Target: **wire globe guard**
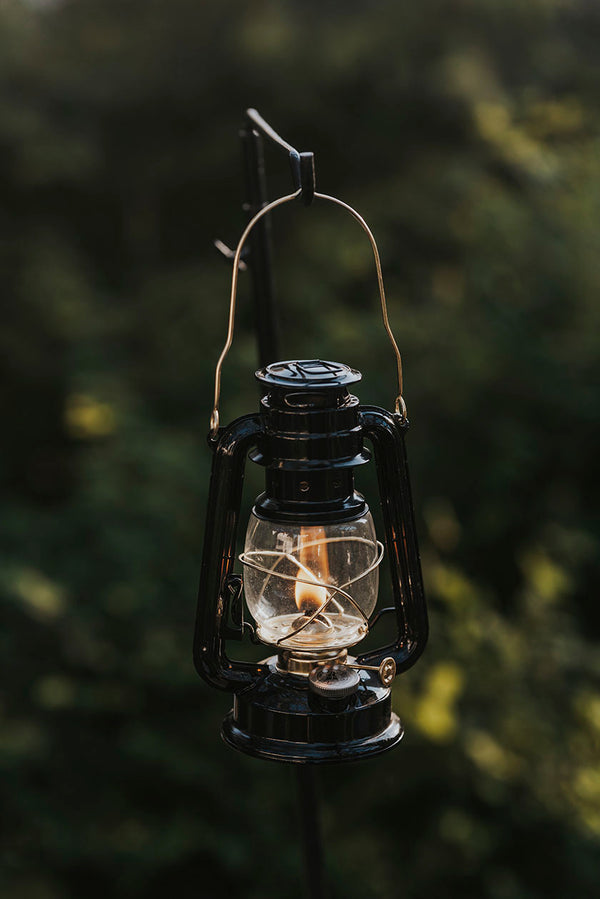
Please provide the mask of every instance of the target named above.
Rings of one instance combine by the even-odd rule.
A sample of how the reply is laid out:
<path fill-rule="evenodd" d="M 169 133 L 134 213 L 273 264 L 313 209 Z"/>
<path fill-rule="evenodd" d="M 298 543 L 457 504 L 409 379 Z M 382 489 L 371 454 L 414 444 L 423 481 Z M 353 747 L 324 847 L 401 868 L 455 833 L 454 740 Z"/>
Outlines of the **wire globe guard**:
<path fill-rule="evenodd" d="M 324 617 L 332 604 L 343 612 L 338 599 L 344 598 L 362 622 L 354 636 L 343 640 L 341 648 L 346 648 L 361 640 L 367 635 L 369 627 L 369 618 L 348 591 L 349 586 L 361 580 L 378 568 L 383 558 L 384 550 L 383 544 L 379 540 L 372 541 L 362 537 L 348 535 L 343 537 L 327 537 L 315 542 L 324 547 L 336 543 L 346 546 L 353 543 L 372 547 L 375 552 L 374 558 L 368 566 L 354 573 L 352 577 L 340 585 L 319 581 L 313 576 L 309 578 L 310 571 L 306 569 L 294 553 L 268 550 L 246 550 L 238 557 L 243 565 L 266 576 L 260 591 L 264 592 L 270 580 L 281 580 L 294 583 L 320 587 L 325 594 L 324 600 L 302 623 L 298 624 L 298 612 L 286 617 L 292 618 L 291 630 L 281 635 L 275 642 L 278 647 L 302 650 L 316 648 L 314 639 L 310 639 L 308 644 L 296 638 L 310 626 L 315 619 Z M 288 561 L 296 565 L 298 574 L 292 575 L 276 570 L 280 561 Z M 333 645 L 327 645 L 326 639 L 319 641 L 319 649 L 328 650 L 337 648 Z M 257 562 L 257 558 L 270 558 L 273 564 L 268 567 Z M 270 645 L 273 641 L 264 637 L 259 624 L 258 637 Z"/>

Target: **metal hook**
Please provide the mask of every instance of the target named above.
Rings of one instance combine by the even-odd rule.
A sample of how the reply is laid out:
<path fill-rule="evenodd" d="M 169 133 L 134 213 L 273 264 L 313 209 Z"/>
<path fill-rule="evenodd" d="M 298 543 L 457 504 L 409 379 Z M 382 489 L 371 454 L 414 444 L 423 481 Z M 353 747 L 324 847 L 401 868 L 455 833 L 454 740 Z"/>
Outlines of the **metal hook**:
<path fill-rule="evenodd" d="M 216 250 L 226 259 L 233 260 L 236 253 L 222 241 L 219 239 L 214 239 L 213 244 Z M 243 252 L 239 262 L 239 271 L 245 271 L 249 268 L 244 259 L 245 254 Z"/>
<path fill-rule="evenodd" d="M 300 181 L 301 197 L 304 205 L 309 207 L 312 203 L 315 195 L 316 183 L 314 153 L 310 152 L 304 152 L 300 154 Z"/>
<path fill-rule="evenodd" d="M 248 108 L 245 113 L 252 126 L 278 146 L 288 152 L 294 188 L 295 191 L 300 191 L 299 195 L 306 207 L 312 204 L 315 193 L 316 182 L 314 152 L 299 152 L 273 129 L 254 108 Z"/>
<path fill-rule="evenodd" d="M 293 193 L 279 198 L 266 205 L 250 220 L 241 237 L 234 256 L 233 265 L 228 330 L 225 344 L 217 362 L 215 373 L 214 405 L 210 420 L 210 437 L 215 439 L 219 426 L 219 408 L 222 366 L 233 341 L 239 266 L 242 252 L 245 242 L 256 223 L 277 207 L 298 199 L 303 191 L 299 189 Z M 315 192 L 314 197 L 345 209 L 361 226 L 367 235 L 371 244 L 376 268 L 382 314 L 385 329 L 393 348 L 396 360 L 398 391 L 395 401 L 395 412 L 405 418 L 407 414 L 406 405 L 402 396 L 403 388 L 403 379 L 401 355 L 389 322 L 380 256 L 374 236 L 362 216 L 350 206 L 337 198 Z"/>

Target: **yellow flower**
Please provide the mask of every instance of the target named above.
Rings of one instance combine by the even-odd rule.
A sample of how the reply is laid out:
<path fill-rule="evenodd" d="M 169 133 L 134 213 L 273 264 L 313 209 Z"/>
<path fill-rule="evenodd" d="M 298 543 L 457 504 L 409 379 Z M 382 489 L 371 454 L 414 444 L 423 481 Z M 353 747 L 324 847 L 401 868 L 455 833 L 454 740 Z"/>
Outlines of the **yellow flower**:
<path fill-rule="evenodd" d="M 74 438 L 90 440 L 108 436 L 116 429 L 116 417 L 112 406 L 104 402 L 100 402 L 93 397 L 82 394 L 74 394 L 67 398 L 65 413 L 65 422 L 68 433 Z"/>

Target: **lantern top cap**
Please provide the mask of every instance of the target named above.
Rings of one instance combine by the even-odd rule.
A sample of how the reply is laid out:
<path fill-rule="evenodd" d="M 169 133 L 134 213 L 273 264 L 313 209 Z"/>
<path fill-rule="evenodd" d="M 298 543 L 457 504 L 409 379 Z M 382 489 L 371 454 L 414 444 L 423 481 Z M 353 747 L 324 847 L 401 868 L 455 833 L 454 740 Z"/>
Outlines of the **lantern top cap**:
<path fill-rule="evenodd" d="M 266 384 L 289 388 L 339 387 L 358 382 L 362 379 L 362 373 L 342 363 L 314 359 L 312 360 L 297 360 L 272 363 L 264 368 L 257 371 L 256 376 L 259 381 Z"/>

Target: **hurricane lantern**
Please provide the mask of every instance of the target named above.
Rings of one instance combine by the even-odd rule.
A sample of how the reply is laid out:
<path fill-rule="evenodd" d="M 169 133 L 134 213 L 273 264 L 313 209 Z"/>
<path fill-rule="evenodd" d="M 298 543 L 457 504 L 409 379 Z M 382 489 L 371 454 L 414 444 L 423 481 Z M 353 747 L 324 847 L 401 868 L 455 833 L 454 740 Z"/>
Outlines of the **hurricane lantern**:
<path fill-rule="evenodd" d="M 243 234 L 234 257 L 228 339 L 217 365 L 209 444 L 213 454 L 193 656 L 198 673 L 211 686 L 233 693 L 233 708 L 224 720 L 222 733 L 226 743 L 253 756 L 285 762 L 318 763 L 353 760 L 378 754 L 398 744 L 404 732 L 391 704 L 391 681 L 415 662 L 426 644 L 428 626 L 405 449 L 408 421 L 402 393 L 401 358 L 388 321 L 379 254 L 370 230 L 359 214 L 338 199 L 315 193 L 315 197 L 343 207 L 361 224 L 370 239 L 376 263 L 384 323 L 397 357 L 398 391 L 394 412 L 361 404 L 353 392 L 362 375 L 345 364 L 316 359 L 275 362 L 256 372 L 262 395 L 259 411 L 244 415 L 223 428 L 218 425 L 221 367 L 232 341 L 239 265 L 243 243 L 258 220 L 277 206 L 297 198 L 297 192 L 267 205 L 253 218 Z M 265 490 L 256 499 L 249 515 L 243 552 L 235 555 L 246 458 L 265 469 Z M 355 489 L 355 470 L 370 462 L 372 454 L 377 472 L 380 503 L 385 532 L 383 542 L 378 539 L 367 500 Z M 229 659 L 226 642 L 247 636 L 271 648 L 272 654 L 258 664 Z M 396 637 L 392 644 L 361 654 L 355 649 L 384 615 L 395 614 Z M 387 554 L 394 604 L 377 610 L 379 567 Z M 234 572 L 239 559 L 242 574 Z"/>

